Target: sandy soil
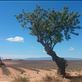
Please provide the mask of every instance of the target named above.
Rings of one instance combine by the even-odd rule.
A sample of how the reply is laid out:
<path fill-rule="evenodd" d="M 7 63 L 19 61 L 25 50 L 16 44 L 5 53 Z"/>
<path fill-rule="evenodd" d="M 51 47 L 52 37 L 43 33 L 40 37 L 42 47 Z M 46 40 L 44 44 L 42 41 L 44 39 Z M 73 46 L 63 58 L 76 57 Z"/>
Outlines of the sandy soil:
<path fill-rule="evenodd" d="M 18 75 L 24 76 L 30 78 L 30 82 L 38 82 L 42 80 L 42 78 L 46 76 L 47 75 L 54 76 L 56 79 L 57 75 L 57 66 L 51 61 L 30 61 L 16 60 L 8 60 L 10 61 L 7 60 L 3 62 L 7 65 L 0 68 L 0 82 L 11 82 L 11 80 L 15 77 L 20 76 Z M 78 62 L 74 63 L 75 62 L 68 63 L 70 64 L 68 65 L 72 67 L 68 67 L 67 70 L 66 70 L 68 74 L 71 74 L 69 75 L 74 77 L 77 76 L 82 76 L 82 66 L 81 68 L 82 63 L 80 60 L 80 62 L 76 63 Z"/>

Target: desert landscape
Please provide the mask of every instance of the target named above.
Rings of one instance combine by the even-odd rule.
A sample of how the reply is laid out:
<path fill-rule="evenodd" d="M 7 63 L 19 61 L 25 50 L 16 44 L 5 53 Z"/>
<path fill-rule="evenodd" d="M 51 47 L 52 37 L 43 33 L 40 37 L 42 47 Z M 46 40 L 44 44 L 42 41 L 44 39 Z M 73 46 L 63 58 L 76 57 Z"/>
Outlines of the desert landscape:
<path fill-rule="evenodd" d="M 60 77 L 57 73 L 57 67 L 55 63 L 56 62 L 53 62 L 49 60 L 3 60 L 3 61 L 5 64 L 5 66 L 0 67 L 0 82 L 15 82 L 16 79 L 17 79 L 18 76 L 19 78 L 22 77 L 28 80 L 26 81 L 21 81 L 20 82 L 82 82 L 82 60 L 76 60 L 76 61 L 74 60 L 68 61 L 68 66 L 66 70 L 67 76 L 68 77 L 64 78 Z M 19 81 L 16 81 L 17 82 L 19 82 Z"/>
<path fill-rule="evenodd" d="M 6 0 L 0 2 L 0 50 L 0 82 L 82 82 L 82 44 L 82 1 L 77 1 L 65 0 L 67 1 L 61 0 L 14 0 L 10 0 L 6 1 Z M 48 57 L 50 58 L 52 59 L 48 59 Z"/>

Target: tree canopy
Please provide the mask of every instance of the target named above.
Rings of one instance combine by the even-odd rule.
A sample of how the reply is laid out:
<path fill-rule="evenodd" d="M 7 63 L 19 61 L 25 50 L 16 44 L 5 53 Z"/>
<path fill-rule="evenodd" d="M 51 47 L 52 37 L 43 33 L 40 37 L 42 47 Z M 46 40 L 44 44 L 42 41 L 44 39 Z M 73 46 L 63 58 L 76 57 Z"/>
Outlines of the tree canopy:
<path fill-rule="evenodd" d="M 64 7 L 61 11 L 57 11 L 53 9 L 52 10 L 50 9 L 44 10 L 46 9 L 44 9 L 39 6 L 37 6 L 35 10 L 31 12 L 27 12 L 23 10 L 23 12 L 17 15 L 16 16 L 17 20 L 21 23 L 22 27 L 29 29 L 31 34 L 37 37 L 37 41 L 41 43 L 43 46 L 48 45 L 52 50 L 56 44 L 64 40 L 64 39 L 68 40 L 71 39 L 71 34 L 78 35 L 78 33 L 74 32 L 77 30 L 75 29 L 80 29 L 79 23 L 80 23 L 79 19 L 80 15 L 79 16 L 78 12 L 76 12 L 70 11 L 68 7 Z M 30 27 L 28 27 L 28 24 L 30 24 Z"/>

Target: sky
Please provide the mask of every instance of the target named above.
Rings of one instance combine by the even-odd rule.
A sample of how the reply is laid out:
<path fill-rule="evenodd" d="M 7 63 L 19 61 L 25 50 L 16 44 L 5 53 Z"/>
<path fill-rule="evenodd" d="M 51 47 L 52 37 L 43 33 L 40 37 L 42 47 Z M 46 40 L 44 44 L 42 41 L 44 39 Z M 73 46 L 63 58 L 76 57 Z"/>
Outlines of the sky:
<path fill-rule="evenodd" d="M 68 6 L 71 11 L 75 11 L 80 13 L 81 17 L 80 15 L 80 26 L 82 26 L 82 1 L 0 1 L 0 57 L 3 58 L 32 58 L 49 57 L 44 50 L 43 46 L 39 43 L 37 41 L 36 37 L 30 35 L 28 31 L 28 30 L 23 29 L 18 22 L 15 17 L 15 15 L 16 15 L 23 11 L 21 10 L 23 9 L 28 12 L 33 11 L 33 8 L 34 10 L 37 4 L 41 6 L 42 8 L 46 9 L 50 9 L 54 8 L 56 10 L 61 10 L 65 5 Z M 82 29 L 80 29 L 79 31 L 78 29 L 79 36 L 72 36 L 72 39 L 68 41 L 66 41 L 66 40 L 62 42 L 57 44 L 54 48 L 55 52 L 56 50 L 57 55 L 61 57 L 78 58 L 82 58 Z"/>

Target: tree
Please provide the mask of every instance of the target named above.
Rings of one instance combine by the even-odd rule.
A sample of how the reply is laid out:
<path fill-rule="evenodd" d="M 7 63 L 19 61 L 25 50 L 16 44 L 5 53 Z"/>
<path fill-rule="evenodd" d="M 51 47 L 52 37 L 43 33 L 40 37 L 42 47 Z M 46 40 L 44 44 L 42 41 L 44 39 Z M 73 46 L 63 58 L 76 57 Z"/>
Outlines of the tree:
<path fill-rule="evenodd" d="M 5 65 L 2 60 L 0 56 L 0 67 L 5 66 Z"/>
<path fill-rule="evenodd" d="M 23 9 L 22 13 L 21 13 L 17 15 L 16 14 L 16 18 L 22 26 L 22 27 L 30 30 L 30 34 L 37 37 L 37 41 L 42 44 L 42 45 L 49 56 L 51 56 L 53 61 L 55 61 L 58 67 L 58 73 L 59 73 L 64 76 L 65 76 L 66 72 L 65 74 L 65 68 L 66 70 L 67 63 L 65 59 L 58 56 L 54 50 L 54 46 L 58 43 L 59 43 L 66 39 L 67 40 L 71 39 L 71 34 L 77 35 L 79 34 L 75 32 L 76 29 L 80 29 L 79 22 L 80 24 L 79 18 L 80 14 L 79 16 L 78 12 L 76 12 L 68 11 L 70 10 L 66 7 L 65 7 L 60 11 L 55 11 L 54 9 L 50 10 L 49 9 L 47 10 L 44 9 L 39 6 L 37 6 L 35 10 L 34 8 L 34 11 L 30 12 L 25 12 Z"/>

